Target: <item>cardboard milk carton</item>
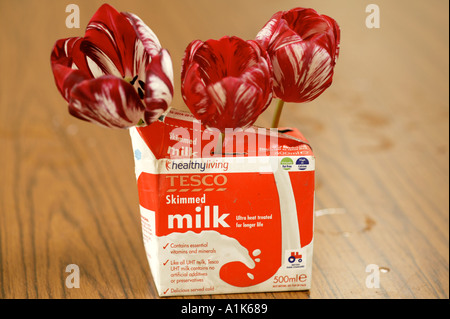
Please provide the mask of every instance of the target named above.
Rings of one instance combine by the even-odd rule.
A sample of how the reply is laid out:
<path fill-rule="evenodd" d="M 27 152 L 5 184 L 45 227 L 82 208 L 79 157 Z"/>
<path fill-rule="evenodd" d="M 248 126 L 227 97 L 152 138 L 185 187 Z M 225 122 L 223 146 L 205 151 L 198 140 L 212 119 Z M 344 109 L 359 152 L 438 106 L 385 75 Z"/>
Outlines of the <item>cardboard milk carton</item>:
<path fill-rule="evenodd" d="M 253 127 L 226 135 L 223 150 L 217 151 L 217 140 L 219 133 L 206 129 L 189 113 L 171 109 L 162 120 L 145 127 L 130 129 L 135 160 L 144 245 L 154 281 L 160 296 L 306 290 L 310 288 L 313 250 L 314 196 L 315 160 L 311 148 L 298 131 L 294 130 L 286 134 L 271 130 Z"/>

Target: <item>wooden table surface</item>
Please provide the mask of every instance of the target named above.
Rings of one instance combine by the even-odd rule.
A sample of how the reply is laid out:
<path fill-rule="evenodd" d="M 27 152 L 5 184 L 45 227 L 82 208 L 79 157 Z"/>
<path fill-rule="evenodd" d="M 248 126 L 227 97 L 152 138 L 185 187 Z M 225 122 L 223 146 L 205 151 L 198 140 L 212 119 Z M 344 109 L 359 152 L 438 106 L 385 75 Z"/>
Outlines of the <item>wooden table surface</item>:
<path fill-rule="evenodd" d="M 184 50 L 190 41 L 232 35 L 251 40 L 274 12 L 300 6 L 311 7 L 336 19 L 342 28 L 341 54 L 335 71 L 334 84 L 321 96 L 309 104 L 286 104 L 280 125 L 298 127 L 310 141 L 317 157 L 316 216 L 312 289 L 308 291 L 227 295 L 216 295 L 211 298 L 432 298 L 449 298 L 449 80 L 448 1 L 401 1 L 375 0 L 380 9 L 380 29 L 368 29 L 365 23 L 367 1 L 355 0 L 326 1 L 208 0 L 110 1 L 117 10 L 135 12 L 154 30 L 174 61 L 175 87 L 174 108 L 187 109 L 181 98 L 179 77 Z M 0 1 L 0 298 L 158 298 L 145 255 L 142 237 L 133 159 L 129 134 L 123 130 L 109 130 L 72 118 L 67 111 L 67 106 L 54 85 L 49 59 L 54 42 L 58 39 L 71 36 L 82 36 L 90 17 L 103 2 L 79 0 L 74 1 L 80 8 L 81 28 L 69 29 L 65 26 L 67 1 Z M 80 288 L 65 287 L 66 267 L 76 263 L 80 269 Z M 374 264 L 380 272 L 380 288 L 365 285 L 371 269 Z M 258 120 L 257 125 L 269 126 L 275 103 Z"/>

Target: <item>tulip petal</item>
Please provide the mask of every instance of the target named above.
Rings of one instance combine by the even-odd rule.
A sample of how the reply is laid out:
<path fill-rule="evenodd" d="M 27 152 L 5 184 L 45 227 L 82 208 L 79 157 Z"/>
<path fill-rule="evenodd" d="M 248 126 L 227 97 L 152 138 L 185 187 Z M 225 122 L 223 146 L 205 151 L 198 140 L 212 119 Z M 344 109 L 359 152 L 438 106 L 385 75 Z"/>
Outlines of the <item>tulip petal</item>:
<path fill-rule="evenodd" d="M 158 38 L 154 32 L 136 15 L 132 13 L 126 12 L 121 13 L 127 18 L 133 27 L 135 31 L 137 36 L 137 40 L 135 44 L 134 70 L 134 74 L 138 75 L 140 80 L 144 80 L 146 76 L 146 67 L 153 57 L 159 55 L 162 48 Z"/>
<path fill-rule="evenodd" d="M 224 37 L 218 40 L 208 40 L 204 42 L 194 41 L 187 47 L 183 60 L 182 75 L 182 97 L 191 111 L 207 127 L 216 128 L 223 132 L 227 128 L 245 128 L 253 124 L 262 111 L 269 105 L 272 97 L 272 83 L 269 56 L 256 41 L 245 41 L 236 37 Z"/>
<path fill-rule="evenodd" d="M 91 19 L 86 29 L 85 36 L 76 53 L 76 63 L 80 69 L 89 69 L 93 77 L 111 74 L 120 77 L 132 77 L 134 66 L 134 49 L 137 36 L 135 31 L 127 18 L 108 4 L 103 4 L 96 12 Z"/>
<path fill-rule="evenodd" d="M 182 60 L 181 81 L 181 91 L 183 99 L 194 115 L 200 120 L 214 113 L 214 111 L 207 93 L 206 92 L 206 84 L 202 77 L 205 73 L 200 71 L 200 65 L 194 61 L 195 54 L 204 44 L 204 42 L 199 40 L 195 40 L 190 43 L 186 49 Z"/>
<path fill-rule="evenodd" d="M 201 76 L 199 69 L 199 65 L 195 63 L 191 65 L 184 73 L 184 77 L 181 84 L 182 96 L 187 105 L 193 114 L 197 115 L 200 120 L 214 113 L 214 108 L 211 103 L 210 99 L 206 91 L 206 86 Z"/>
<path fill-rule="evenodd" d="M 69 105 L 69 112 L 74 116 L 80 119 L 98 124 L 106 127 L 115 128 L 127 128 L 136 125 L 143 116 L 144 107 L 132 85 L 114 76 L 102 76 L 102 77 L 81 82 L 73 88 Z"/>
<path fill-rule="evenodd" d="M 278 12 L 271 18 L 257 35 L 256 40 L 266 49 L 271 58 L 274 82 L 273 88 L 275 96 L 287 102 L 303 102 L 312 101 L 331 85 L 334 69 L 339 53 L 340 31 L 339 27 L 333 19 L 327 16 L 318 14 L 314 9 L 296 8 L 291 10 Z"/>
<path fill-rule="evenodd" d="M 331 85 L 333 70 L 333 61 L 327 50 L 320 46 L 316 45 L 312 42 L 300 42 L 298 43 L 283 47 L 276 52 L 272 59 L 275 80 L 274 85 L 274 92 L 276 96 L 281 97 L 287 102 L 306 102 L 314 100 L 317 97 L 327 88 Z"/>
<path fill-rule="evenodd" d="M 218 40 L 209 39 L 196 52 L 194 61 L 198 63 L 200 67 L 200 71 L 203 73 L 206 84 L 214 83 L 225 77 L 230 76 L 238 77 L 246 70 L 255 66 L 258 62 L 260 57 L 251 44 L 237 37 L 230 37 L 226 36 Z"/>
<path fill-rule="evenodd" d="M 328 35 L 327 39 L 329 39 L 330 43 L 329 48 L 330 46 L 329 51 L 332 56 L 334 60 L 335 65 L 339 56 L 340 46 L 340 28 L 336 21 L 330 17 L 326 16 L 327 15 L 322 15 L 323 18 L 329 23 L 330 27 L 328 31 Z"/>
<path fill-rule="evenodd" d="M 183 83 L 186 73 L 186 72 L 193 63 L 193 61 L 195 54 L 200 47 L 204 45 L 204 42 L 199 40 L 193 40 L 188 46 L 185 51 L 182 61 L 181 79 Z"/>
<path fill-rule="evenodd" d="M 330 27 L 327 21 L 319 14 L 315 10 L 311 9 L 301 8 L 297 8 L 299 9 L 289 10 L 283 14 L 282 19 L 286 21 L 290 28 L 298 34 L 303 40 L 307 40 L 311 36 L 318 33 L 327 33 Z"/>
<path fill-rule="evenodd" d="M 256 41 L 249 40 L 248 43 L 253 46 L 259 57 L 257 65 L 253 67 L 249 68 L 243 73 L 242 78 L 244 82 L 255 87 L 260 88 L 267 88 L 262 91 L 264 96 L 261 98 L 266 100 L 264 101 L 258 101 L 259 113 L 262 113 L 269 106 L 272 99 L 272 90 L 269 88 L 273 87 L 272 68 L 269 55 L 267 53 Z"/>
<path fill-rule="evenodd" d="M 162 48 L 158 38 L 154 32 L 136 15 L 128 12 L 124 12 L 123 15 L 128 18 L 134 29 L 138 37 L 142 43 L 145 49 L 150 56 L 154 56 L 159 54 L 159 53 Z"/>
<path fill-rule="evenodd" d="M 207 126 L 216 128 L 223 132 L 228 128 L 232 129 L 237 128 L 245 128 L 251 125 L 255 122 L 261 111 L 261 107 L 265 102 L 263 90 L 239 79 L 232 77 L 227 77 L 221 81 L 207 87 L 207 91 L 214 107 L 215 112 L 209 116 L 202 119 L 203 124 Z"/>
<path fill-rule="evenodd" d="M 73 69 L 60 64 L 53 64 L 52 69 L 56 84 L 58 89 L 65 100 L 69 102 L 72 88 L 77 84 L 81 82 L 90 79 L 84 73 L 79 70 Z"/>
<path fill-rule="evenodd" d="M 272 38 L 275 33 L 276 29 L 278 28 L 278 24 L 283 14 L 283 10 L 279 12 L 275 13 L 271 18 L 263 27 L 258 33 L 255 39 L 260 43 L 263 48 L 267 49 Z"/>
<path fill-rule="evenodd" d="M 250 85 L 256 88 L 266 88 L 265 90 L 261 90 L 263 97 L 261 97 L 262 100 L 257 102 L 259 113 L 261 113 L 266 110 L 270 103 L 272 99 L 272 90 L 269 89 L 272 88 L 272 80 L 270 71 L 265 69 L 268 67 L 262 63 L 258 68 L 254 68 L 243 74 L 242 77 L 243 81 L 248 85 Z"/>
<path fill-rule="evenodd" d="M 271 42 L 269 45 L 268 50 L 269 54 L 272 54 L 282 47 L 301 42 L 304 40 L 297 33 L 290 28 L 286 20 L 280 20 L 274 34 Z"/>
<path fill-rule="evenodd" d="M 211 100 L 211 105 L 214 109 L 214 113 L 207 117 L 202 119 L 202 123 L 208 127 L 213 127 L 218 129 L 223 132 L 227 128 L 236 128 L 242 126 L 240 122 L 237 122 L 233 115 L 236 114 L 237 109 L 242 105 L 234 104 L 235 98 L 234 96 L 242 81 L 236 78 L 227 77 L 207 87 L 207 92 Z"/>
<path fill-rule="evenodd" d="M 72 56 L 73 47 L 76 42 L 80 41 L 81 37 L 70 37 L 72 38 L 61 39 L 56 42 L 53 48 L 51 55 L 51 63 L 55 65 L 55 63 L 67 66 L 72 68 L 73 63 Z"/>
<path fill-rule="evenodd" d="M 144 101 L 146 105 L 146 122 L 148 118 L 152 122 L 155 120 L 168 108 L 172 101 L 173 93 L 173 70 L 171 58 L 167 50 L 162 49 L 158 55 L 154 56 L 151 62 L 148 66 L 147 69 L 145 85 L 145 97 Z"/>
<path fill-rule="evenodd" d="M 89 78 L 87 74 L 77 69 L 73 62 L 72 55 L 72 50 L 75 43 L 79 42 L 81 38 L 75 37 L 74 38 L 70 38 L 58 40 L 55 44 L 51 56 L 51 61 L 52 69 L 56 85 L 58 89 L 64 98 L 69 102 L 70 96 L 70 91 L 74 85 Z"/>
<path fill-rule="evenodd" d="M 138 47 L 142 44 L 143 50 L 136 50 L 136 73 L 139 77 L 145 80 L 145 97 L 144 101 L 146 106 L 145 113 L 145 121 L 148 124 L 156 120 L 168 107 L 172 101 L 173 93 L 173 68 L 171 59 L 167 50 L 163 49 L 155 33 L 136 15 L 131 13 L 123 13 L 129 20 L 133 27 L 138 37 Z M 146 66 L 144 76 L 142 76 L 142 66 Z"/>

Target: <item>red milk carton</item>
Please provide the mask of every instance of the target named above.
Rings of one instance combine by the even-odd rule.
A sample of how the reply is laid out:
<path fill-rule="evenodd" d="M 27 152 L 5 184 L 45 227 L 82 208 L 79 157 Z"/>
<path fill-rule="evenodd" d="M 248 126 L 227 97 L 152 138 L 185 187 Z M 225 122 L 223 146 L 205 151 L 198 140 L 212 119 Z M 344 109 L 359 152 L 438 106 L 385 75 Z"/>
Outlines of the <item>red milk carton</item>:
<path fill-rule="evenodd" d="M 206 129 L 189 113 L 171 109 L 162 120 L 145 127 L 130 129 L 135 160 L 144 244 L 154 281 L 160 296 L 304 290 L 310 289 L 313 249 L 314 195 L 315 158 L 310 147 L 298 131 L 287 134 L 255 127 L 226 134 L 225 142 L 221 153 L 216 150 L 219 133 Z"/>

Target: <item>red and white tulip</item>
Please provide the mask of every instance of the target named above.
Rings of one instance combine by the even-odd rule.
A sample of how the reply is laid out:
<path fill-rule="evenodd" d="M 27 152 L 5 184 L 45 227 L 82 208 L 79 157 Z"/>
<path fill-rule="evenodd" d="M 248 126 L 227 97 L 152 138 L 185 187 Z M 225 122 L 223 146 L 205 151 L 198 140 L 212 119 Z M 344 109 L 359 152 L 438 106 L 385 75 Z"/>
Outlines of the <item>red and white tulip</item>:
<path fill-rule="evenodd" d="M 339 27 L 335 20 L 327 16 L 318 14 L 314 9 L 297 8 L 287 11 L 276 12 L 257 35 L 256 39 L 268 53 L 272 62 L 274 82 L 273 87 L 275 96 L 286 102 L 307 102 L 315 99 L 331 85 L 335 66 L 339 54 L 340 32 Z"/>
<path fill-rule="evenodd" d="M 81 119 L 108 127 L 121 128 L 126 128 L 140 124 L 149 124 L 156 120 L 170 105 L 173 95 L 173 73 L 172 62 L 168 51 L 162 48 L 158 39 L 151 29 L 136 15 L 129 13 L 120 13 L 105 3 L 97 11 L 88 24 L 84 37 L 76 37 L 58 40 L 55 45 L 51 55 L 51 64 L 56 84 L 61 94 L 69 102 L 69 112 L 74 116 Z"/>
<path fill-rule="evenodd" d="M 190 43 L 186 49 L 183 61 L 181 79 L 181 85 L 182 97 L 191 111 L 205 126 L 219 129 L 222 133 L 227 128 L 245 128 L 253 124 L 257 118 L 268 106 L 272 98 L 272 83 L 269 57 L 256 41 L 245 41 L 237 37 L 231 37 L 225 36 L 218 40 L 211 40 L 204 41 L 196 40 Z"/>

